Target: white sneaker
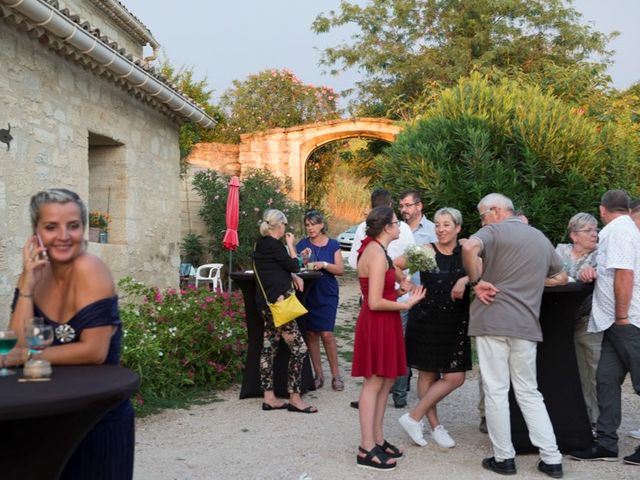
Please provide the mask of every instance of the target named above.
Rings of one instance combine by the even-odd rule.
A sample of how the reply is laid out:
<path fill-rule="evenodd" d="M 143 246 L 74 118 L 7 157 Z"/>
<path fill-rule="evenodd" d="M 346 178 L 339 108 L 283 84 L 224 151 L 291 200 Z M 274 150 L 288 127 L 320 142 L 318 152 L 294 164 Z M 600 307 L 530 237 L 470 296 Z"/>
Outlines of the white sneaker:
<path fill-rule="evenodd" d="M 432 428 L 431 435 L 432 439 L 442 448 L 451 448 L 455 446 L 455 442 L 448 433 L 446 429 L 441 425 L 439 425 L 433 429 Z"/>
<path fill-rule="evenodd" d="M 410 417 L 409 412 L 400 417 L 398 421 L 405 431 L 411 438 L 416 444 L 422 447 L 426 446 L 428 443 L 424 438 L 421 427 L 420 422 L 415 420 Z"/>
<path fill-rule="evenodd" d="M 427 425 L 427 423 L 423 420 L 425 419 L 421 419 L 419 423 L 424 436 L 424 434 L 426 434 L 430 433 L 430 429 Z"/>
<path fill-rule="evenodd" d="M 639 429 L 630 431 L 628 432 L 628 436 L 632 438 L 640 440 L 640 427 Z"/>

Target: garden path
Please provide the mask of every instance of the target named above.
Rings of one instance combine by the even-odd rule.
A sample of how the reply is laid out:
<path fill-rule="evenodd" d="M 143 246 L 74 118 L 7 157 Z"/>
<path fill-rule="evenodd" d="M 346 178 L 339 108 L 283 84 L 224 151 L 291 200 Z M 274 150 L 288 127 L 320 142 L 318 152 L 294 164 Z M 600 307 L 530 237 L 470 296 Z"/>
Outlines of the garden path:
<path fill-rule="evenodd" d="M 235 387 L 220 393 L 218 401 L 185 409 L 171 410 L 137 420 L 135 474 L 135 480 L 288 479 L 294 480 L 363 479 L 381 478 L 380 473 L 356 468 L 355 457 L 359 438 L 358 411 L 349 407 L 349 402 L 358 398 L 360 381 L 349 376 L 350 367 L 351 335 L 358 309 L 358 288 L 356 276 L 352 272 L 341 279 L 341 300 L 336 331 L 342 353 L 341 359 L 346 387 L 344 392 L 334 392 L 327 386 L 304 397 L 321 411 L 314 415 L 293 414 L 286 411 L 263 412 L 260 408 L 261 398 L 238 400 L 239 388 Z M 406 450 L 406 457 L 390 476 L 398 479 L 437 478 L 496 480 L 496 475 L 481 468 L 480 461 L 491 454 L 488 436 L 478 431 L 478 416 L 476 407 L 478 395 L 477 370 L 468 375 L 466 383 L 442 403 L 439 411 L 442 421 L 458 444 L 454 449 L 442 450 L 431 442 L 424 448 L 415 447 L 398 424 L 397 419 L 407 409 L 395 410 L 390 400 L 385 422 L 388 439 Z M 606 462 L 578 462 L 564 459 L 565 478 L 629 479 L 638 479 L 640 467 Z M 624 387 L 622 433 L 640 426 L 640 400 L 627 381 Z M 519 479 L 540 479 L 545 477 L 536 470 L 537 455 L 520 455 L 516 458 Z M 621 436 L 621 452 L 625 455 L 632 453 L 638 442 L 630 438 Z M 409 401 L 411 406 L 416 399 L 412 390 Z M 331 376 L 325 371 L 325 379 Z"/>

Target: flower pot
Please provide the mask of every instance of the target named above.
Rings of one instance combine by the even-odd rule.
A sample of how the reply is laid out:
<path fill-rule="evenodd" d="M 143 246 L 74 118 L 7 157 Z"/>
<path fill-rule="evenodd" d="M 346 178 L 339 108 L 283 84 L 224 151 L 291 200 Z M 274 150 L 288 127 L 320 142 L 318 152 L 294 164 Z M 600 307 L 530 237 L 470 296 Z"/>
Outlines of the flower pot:
<path fill-rule="evenodd" d="M 108 232 L 103 230 L 104 231 L 100 231 L 99 236 L 99 243 L 104 243 L 104 244 L 108 243 Z"/>
<path fill-rule="evenodd" d="M 89 230 L 89 241 L 94 242 L 99 242 L 100 235 L 101 231 L 100 228 L 94 227 L 90 227 Z"/>

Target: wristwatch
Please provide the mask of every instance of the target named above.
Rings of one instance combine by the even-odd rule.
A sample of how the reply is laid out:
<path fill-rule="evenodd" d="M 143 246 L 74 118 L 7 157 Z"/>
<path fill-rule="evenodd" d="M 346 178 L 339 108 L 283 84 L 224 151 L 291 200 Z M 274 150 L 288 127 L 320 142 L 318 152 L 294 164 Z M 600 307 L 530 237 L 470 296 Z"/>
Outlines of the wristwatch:
<path fill-rule="evenodd" d="M 469 282 L 469 286 L 472 288 L 474 287 L 482 280 L 480 276 L 477 280 Z"/>

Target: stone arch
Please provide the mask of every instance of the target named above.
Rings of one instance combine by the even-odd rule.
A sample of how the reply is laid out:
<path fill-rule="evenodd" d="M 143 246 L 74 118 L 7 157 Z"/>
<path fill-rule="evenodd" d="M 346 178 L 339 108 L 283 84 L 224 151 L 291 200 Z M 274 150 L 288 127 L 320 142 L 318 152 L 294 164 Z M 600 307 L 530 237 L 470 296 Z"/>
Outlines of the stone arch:
<path fill-rule="evenodd" d="M 306 190 L 305 177 L 305 165 L 308 158 L 315 149 L 327 143 L 348 138 L 363 137 L 383 140 L 392 143 L 402 128 L 399 124 L 388 119 L 380 118 L 355 118 L 344 120 L 334 120 L 284 129 L 276 129 L 242 136 L 239 152 L 240 175 L 248 169 L 266 167 L 278 174 L 287 175 L 292 179 L 292 188 L 291 197 L 295 200 L 303 202 Z"/>
<path fill-rule="evenodd" d="M 307 159 L 314 150 L 327 143 L 348 138 L 363 137 L 383 140 L 392 143 L 403 128 L 399 123 L 383 118 L 354 118 L 350 119 L 340 119 L 286 128 L 281 128 L 241 135 L 240 144 L 199 143 L 195 145 L 187 160 L 190 168 L 183 180 L 181 199 L 183 218 L 189 221 L 182 221 L 182 235 L 194 230 L 206 232 L 203 222 L 192 212 L 197 212 L 201 205 L 201 200 L 192 186 L 193 176 L 198 170 L 212 169 L 228 175 L 242 175 L 252 168 L 266 168 L 280 176 L 289 176 L 292 180 L 291 198 L 297 201 L 304 201 L 306 192 L 305 168 Z"/>

